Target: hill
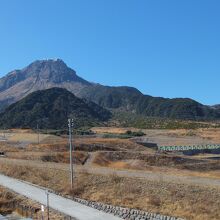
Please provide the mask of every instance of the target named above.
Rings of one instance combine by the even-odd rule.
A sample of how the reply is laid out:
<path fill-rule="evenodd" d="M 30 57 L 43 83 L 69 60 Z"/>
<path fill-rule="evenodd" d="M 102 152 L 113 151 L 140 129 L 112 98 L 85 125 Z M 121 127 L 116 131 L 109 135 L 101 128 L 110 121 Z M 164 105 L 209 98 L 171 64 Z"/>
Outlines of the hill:
<path fill-rule="evenodd" d="M 111 115 L 111 113 L 94 103 L 78 98 L 70 92 L 64 89 L 58 88 L 50 88 L 52 89 L 43 90 L 34 92 L 29 95 L 21 100 L 13 104 L 6 108 L 4 112 L 0 114 L 0 126 L 7 128 L 36 128 L 37 124 L 39 125 L 39 128 L 60 129 L 67 129 L 67 118 L 73 118 L 74 122 L 74 127 L 93 126 L 101 123 L 109 119 Z"/>
<path fill-rule="evenodd" d="M 92 101 L 105 108 L 116 109 L 122 111 L 130 112 L 150 117 L 155 117 L 175 119 L 188 120 L 211 120 L 220 119 L 220 108 L 214 108 L 209 106 L 203 105 L 191 99 L 187 98 L 179 98 L 171 99 L 159 97 L 155 97 L 144 95 L 136 89 L 131 87 L 111 87 L 99 85 L 92 85 L 84 88 L 79 94 L 79 96 L 85 98 L 90 101 Z"/>
<path fill-rule="evenodd" d="M 52 58 L 48 60 L 39 60 L 34 62 L 22 70 L 16 70 L 9 73 L 4 77 L 0 79 L 0 111 L 7 107 L 9 105 L 20 100 L 32 92 L 57 87 L 66 89 L 80 98 L 82 98 L 95 103 L 105 108 L 116 111 L 124 111 L 142 115 L 146 117 L 154 117 L 187 120 L 220 120 L 220 110 L 219 106 L 207 106 L 188 98 L 179 98 L 171 99 L 159 97 L 154 97 L 142 94 L 140 91 L 135 88 L 123 86 L 119 87 L 104 86 L 99 84 L 91 83 L 78 76 L 75 71 L 70 68 L 60 59 L 53 60 Z"/>

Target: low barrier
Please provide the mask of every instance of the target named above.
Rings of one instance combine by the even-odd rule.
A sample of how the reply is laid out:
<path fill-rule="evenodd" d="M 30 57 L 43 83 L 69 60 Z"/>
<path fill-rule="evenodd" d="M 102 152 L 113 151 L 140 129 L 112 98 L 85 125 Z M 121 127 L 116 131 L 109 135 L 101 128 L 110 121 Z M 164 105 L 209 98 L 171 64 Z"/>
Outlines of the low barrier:
<path fill-rule="evenodd" d="M 159 146 L 158 149 L 160 151 L 184 151 L 201 150 L 220 150 L 220 144 L 211 144 L 207 145 L 200 145 L 184 146 Z"/>

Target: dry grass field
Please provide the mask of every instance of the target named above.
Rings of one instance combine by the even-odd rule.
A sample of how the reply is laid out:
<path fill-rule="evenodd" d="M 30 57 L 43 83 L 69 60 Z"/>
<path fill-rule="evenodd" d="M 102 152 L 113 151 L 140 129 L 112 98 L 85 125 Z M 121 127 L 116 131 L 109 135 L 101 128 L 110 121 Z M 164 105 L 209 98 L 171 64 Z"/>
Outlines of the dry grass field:
<path fill-rule="evenodd" d="M 173 130 L 169 130 L 166 132 L 164 133 L 170 136 L 181 137 L 190 137 L 188 136 L 194 137 L 201 138 L 205 140 L 208 140 L 214 143 L 220 143 L 220 128 L 199 128 L 201 129 L 189 130 L 183 129 Z"/>
<path fill-rule="evenodd" d="M 15 201 L 15 197 L 14 199 L 13 194 L 4 189 L 5 188 L 0 187 L 0 213 L 4 214 L 11 213 L 13 211 L 10 206 L 10 203 Z"/>
<path fill-rule="evenodd" d="M 208 187 L 194 186 L 181 183 L 177 184 L 168 183 L 162 180 L 158 181 L 148 181 L 140 179 L 118 177 L 117 175 L 104 176 L 100 175 L 93 175 L 86 173 L 78 173 L 75 179 L 74 189 L 70 190 L 68 183 L 69 175 L 67 171 L 64 171 L 52 169 L 47 170 L 38 168 L 32 168 L 24 166 L 17 166 L 12 164 L 10 165 L 4 165 L 0 167 L 0 171 L 4 174 L 25 180 L 43 186 L 51 188 L 60 193 L 72 195 L 86 199 L 103 202 L 110 204 L 130 207 L 153 212 L 158 212 L 162 214 L 183 217 L 187 219 L 200 220 L 208 220 L 206 219 L 220 220 L 220 214 L 219 210 L 220 202 L 220 189 Z"/>
<path fill-rule="evenodd" d="M 146 134 L 144 137 L 145 140 L 158 144 L 159 146 L 170 145 L 186 145 L 207 144 L 214 143 L 219 144 L 220 142 L 220 128 L 203 128 L 190 130 L 188 129 L 177 129 L 173 130 L 165 129 L 145 129 L 125 128 L 99 127 L 95 127 L 91 129 L 93 130 L 92 131 L 98 134 L 109 133 L 118 134 L 122 134 L 129 130 L 132 131 L 141 131 Z"/>
<path fill-rule="evenodd" d="M 105 133 L 116 134 L 124 134 L 127 130 L 136 131 L 140 131 L 132 128 L 92 128 L 96 135 L 88 136 L 74 136 L 74 163 L 84 171 L 78 173 L 75 182 L 74 190 L 71 191 L 68 184 L 69 176 L 67 169 L 58 169 L 49 165 L 47 170 L 40 166 L 28 166 L 21 163 L 16 164 L 16 160 L 12 163 L 5 163 L 1 162 L 0 171 L 7 175 L 26 180 L 39 185 L 48 187 L 53 189 L 60 193 L 74 195 L 83 198 L 126 207 L 136 208 L 168 215 L 181 217 L 194 220 L 220 219 L 220 188 L 211 187 L 192 184 L 190 185 L 183 182 L 168 182 L 159 177 L 157 181 L 131 177 L 120 177 L 115 174 L 103 175 L 91 172 L 87 174 L 86 169 L 101 168 L 107 168 L 114 171 L 117 170 L 135 171 L 171 174 L 177 176 L 187 176 L 206 177 L 212 179 L 220 179 L 220 161 L 211 159 L 214 155 L 203 154 L 192 156 L 187 156 L 171 153 L 159 154 L 155 150 L 136 143 L 136 140 L 140 139 L 160 145 L 184 145 L 212 143 L 220 143 L 220 129 L 176 130 L 142 130 L 146 135 L 142 137 L 128 139 L 112 138 L 105 138 L 101 135 Z M 0 143 L 0 151 L 4 151 L 7 159 L 11 161 L 13 159 L 30 161 L 34 161 L 38 164 L 49 164 L 49 161 L 61 165 L 69 162 L 69 149 L 67 136 L 44 135 L 39 144 L 36 143 L 36 134 L 29 130 L 22 131 L 16 130 L 9 134 L 14 138 Z M 29 142 L 22 145 L 25 140 Z"/>
<path fill-rule="evenodd" d="M 9 152 L 7 153 L 7 157 L 13 159 L 32 160 L 34 160 L 46 162 L 66 163 L 69 163 L 69 152 L 46 152 L 22 151 L 18 151 L 16 152 Z M 80 151 L 76 151 L 73 153 L 74 163 L 79 164 L 84 164 L 88 157 L 88 153 L 86 152 Z"/>
<path fill-rule="evenodd" d="M 122 128 L 118 127 L 120 128 L 114 127 L 93 127 L 95 128 L 90 129 L 94 132 L 98 134 L 107 133 L 122 134 L 129 130 L 132 131 L 138 131 L 142 129 L 132 128 Z"/>
<path fill-rule="evenodd" d="M 37 143 L 38 141 L 38 137 L 37 133 L 29 129 L 10 129 L 12 130 L 0 131 L 0 136 L 6 138 L 8 142 L 16 142 L 33 143 Z M 45 139 L 50 137 L 51 135 L 44 134 L 40 134 L 40 141 L 44 141 Z"/>
<path fill-rule="evenodd" d="M 218 128 L 204 128 L 202 129 L 189 130 L 185 129 L 167 130 L 143 130 L 147 136 L 148 137 L 153 140 L 159 145 L 182 145 L 203 144 L 207 144 L 214 143 L 219 144 L 220 142 L 220 129 Z"/>

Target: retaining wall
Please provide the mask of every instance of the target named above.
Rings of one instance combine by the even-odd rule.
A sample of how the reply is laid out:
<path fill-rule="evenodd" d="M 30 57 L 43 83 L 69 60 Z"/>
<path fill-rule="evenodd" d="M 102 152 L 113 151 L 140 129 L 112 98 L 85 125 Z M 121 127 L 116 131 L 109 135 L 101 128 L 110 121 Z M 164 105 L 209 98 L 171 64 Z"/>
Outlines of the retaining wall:
<path fill-rule="evenodd" d="M 182 152 L 187 151 L 200 151 L 204 150 L 215 151 L 219 151 L 220 149 L 220 145 L 218 144 L 211 144 L 209 145 L 201 145 L 185 146 L 162 146 L 158 147 L 158 150 L 161 151 L 178 151 Z"/>
<path fill-rule="evenodd" d="M 79 198 L 70 198 L 77 202 L 96 209 L 104 212 L 112 214 L 126 220 L 182 220 L 184 219 L 180 218 L 153 213 L 143 211 L 134 209 L 120 207 L 118 206 L 107 205 L 102 203 L 84 200 Z"/>

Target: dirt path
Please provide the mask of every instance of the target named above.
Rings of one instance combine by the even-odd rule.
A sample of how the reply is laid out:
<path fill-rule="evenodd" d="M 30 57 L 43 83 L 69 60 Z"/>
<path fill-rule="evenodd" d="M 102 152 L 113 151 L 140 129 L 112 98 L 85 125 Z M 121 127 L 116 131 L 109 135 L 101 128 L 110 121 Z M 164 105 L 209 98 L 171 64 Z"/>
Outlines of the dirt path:
<path fill-rule="evenodd" d="M 97 153 L 98 152 L 89 152 L 89 155 L 85 163 L 84 162 L 84 167 L 91 167 L 94 159 L 96 157 Z"/>
<path fill-rule="evenodd" d="M 141 171 L 120 169 L 115 169 L 103 167 L 88 166 L 79 166 L 79 165 L 74 168 L 79 172 L 86 172 L 94 174 L 107 175 L 116 174 L 119 176 L 133 178 L 143 178 L 148 180 L 157 181 L 163 181 L 175 183 L 187 184 L 205 186 L 217 187 L 220 188 L 220 179 L 216 178 L 200 177 L 196 176 L 184 175 L 178 175 L 170 173 L 164 173 L 152 171 Z M 67 164 L 56 163 L 37 161 L 20 160 L 16 159 L 0 158 L 0 164 L 9 164 L 24 165 L 32 167 L 44 168 L 51 169 L 69 170 L 69 165 Z"/>

